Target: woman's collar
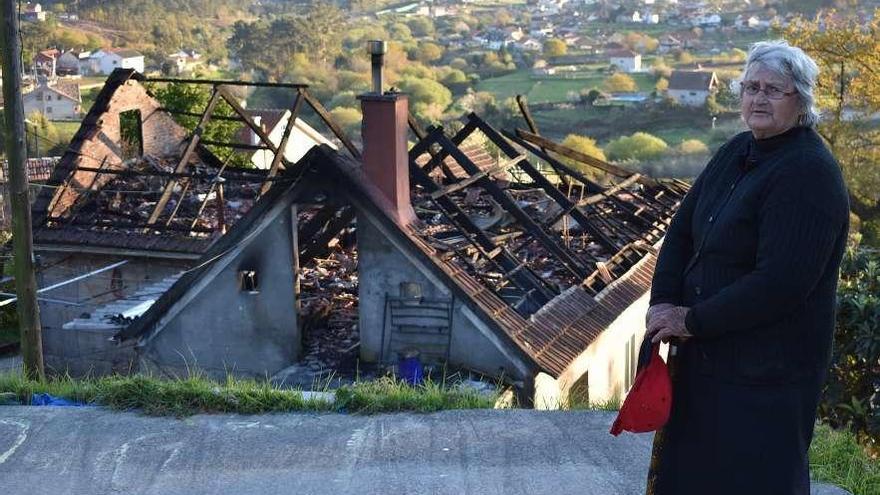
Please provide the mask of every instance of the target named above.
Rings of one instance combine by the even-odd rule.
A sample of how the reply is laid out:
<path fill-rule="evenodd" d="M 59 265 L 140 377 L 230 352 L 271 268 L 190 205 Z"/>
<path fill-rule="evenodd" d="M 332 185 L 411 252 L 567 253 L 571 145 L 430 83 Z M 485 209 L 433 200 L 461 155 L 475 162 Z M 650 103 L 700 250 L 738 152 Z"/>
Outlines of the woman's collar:
<path fill-rule="evenodd" d="M 799 134 L 806 127 L 798 126 L 794 126 L 784 132 L 768 138 L 760 139 L 755 138 L 753 134 L 751 136 L 751 141 L 752 147 L 763 153 L 774 151 L 784 146 Z"/>

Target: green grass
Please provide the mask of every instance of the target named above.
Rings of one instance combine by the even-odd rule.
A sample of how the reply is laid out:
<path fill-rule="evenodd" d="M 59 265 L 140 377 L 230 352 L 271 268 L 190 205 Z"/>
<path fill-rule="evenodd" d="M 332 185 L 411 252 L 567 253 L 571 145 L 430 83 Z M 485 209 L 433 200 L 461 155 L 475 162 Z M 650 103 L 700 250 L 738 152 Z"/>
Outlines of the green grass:
<path fill-rule="evenodd" d="M 531 70 L 521 70 L 513 73 L 498 77 L 486 79 L 478 83 L 477 90 L 493 93 L 498 101 L 521 94 L 527 95 L 529 103 L 564 102 L 569 101 L 569 92 L 577 92 L 595 87 L 602 89 L 605 76 L 601 74 L 582 73 L 576 74 L 576 78 L 565 78 L 561 76 L 550 76 L 532 77 Z M 638 86 L 639 91 L 646 92 L 654 91 L 655 79 L 653 75 L 645 73 L 630 74 Z"/>
<path fill-rule="evenodd" d="M 52 125 L 56 127 L 60 134 L 67 136 L 73 136 L 79 128 L 81 126 L 81 122 L 77 121 L 52 121 Z"/>
<path fill-rule="evenodd" d="M 363 381 L 337 389 L 335 403 L 319 398 L 304 398 L 301 391 L 278 388 L 264 381 L 235 379 L 230 377 L 222 383 L 197 375 L 181 379 L 169 380 L 143 375 L 105 377 L 88 379 L 54 378 L 41 382 L 26 379 L 19 373 L 0 374 L 0 394 L 11 394 L 21 403 L 28 403 L 33 393 L 45 393 L 81 402 L 104 406 L 117 410 L 138 410 L 148 415 L 182 417 L 202 413 L 226 413 L 253 414 L 304 411 L 335 411 L 366 414 L 403 411 L 429 412 L 450 409 L 493 408 L 497 397 L 478 393 L 471 389 L 452 387 L 430 381 L 418 386 L 412 386 L 389 377 L 373 381 Z"/>
<path fill-rule="evenodd" d="M 816 427 L 813 441 L 810 450 L 810 466 L 812 478 L 824 482 L 836 484 L 856 495 L 880 495 L 880 460 L 870 458 L 857 441 L 855 435 L 848 431 L 838 430 L 833 430 L 829 426 L 820 424 Z"/>

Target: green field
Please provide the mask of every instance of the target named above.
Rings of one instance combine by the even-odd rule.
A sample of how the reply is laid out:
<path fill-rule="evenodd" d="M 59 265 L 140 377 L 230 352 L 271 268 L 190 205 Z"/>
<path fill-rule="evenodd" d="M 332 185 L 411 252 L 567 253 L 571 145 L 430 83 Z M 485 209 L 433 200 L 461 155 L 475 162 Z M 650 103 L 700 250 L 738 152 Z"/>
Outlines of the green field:
<path fill-rule="evenodd" d="M 584 89 L 597 88 L 601 89 L 605 76 L 600 74 L 588 75 L 581 73 L 572 78 L 557 76 L 533 76 L 530 70 L 521 70 L 514 73 L 481 81 L 477 86 L 477 90 L 493 93 L 499 101 L 520 94 L 526 95 L 530 103 L 564 102 L 570 101 L 569 92 L 577 93 Z M 640 91 L 647 92 L 653 91 L 655 82 L 654 75 L 645 73 L 629 74 L 636 82 Z"/>

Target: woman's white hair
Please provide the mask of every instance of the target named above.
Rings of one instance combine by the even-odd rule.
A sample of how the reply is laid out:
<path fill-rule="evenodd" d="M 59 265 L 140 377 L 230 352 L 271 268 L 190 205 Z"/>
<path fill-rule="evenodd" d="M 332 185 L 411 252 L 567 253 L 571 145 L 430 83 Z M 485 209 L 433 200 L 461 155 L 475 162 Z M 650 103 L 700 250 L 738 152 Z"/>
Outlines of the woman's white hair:
<path fill-rule="evenodd" d="M 754 43 L 750 49 L 740 81 L 748 76 L 749 72 L 758 67 L 763 67 L 773 71 L 791 80 L 794 85 L 801 103 L 801 115 L 798 123 L 803 126 L 814 127 L 821 118 L 815 103 L 814 91 L 819 73 L 819 69 L 815 61 L 801 49 L 790 45 L 785 40 L 773 40 Z"/>

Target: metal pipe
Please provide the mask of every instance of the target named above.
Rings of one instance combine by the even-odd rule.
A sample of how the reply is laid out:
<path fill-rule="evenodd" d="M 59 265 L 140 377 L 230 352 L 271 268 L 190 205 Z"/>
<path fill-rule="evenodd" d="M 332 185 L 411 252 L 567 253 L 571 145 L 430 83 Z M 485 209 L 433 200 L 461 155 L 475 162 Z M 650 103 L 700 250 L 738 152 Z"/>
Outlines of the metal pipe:
<path fill-rule="evenodd" d="M 368 42 L 368 49 L 371 56 L 372 75 L 373 87 L 373 93 L 380 95 L 383 94 L 383 88 L 384 84 L 383 75 L 384 56 L 387 52 L 387 42 L 380 40 L 372 40 Z"/>
<path fill-rule="evenodd" d="M 44 293 L 78 281 L 118 267 L 127 264 L 129 260 L 124 260 L 93 271 L 83 275 L 78 276 L 38 290 L 35 292 L 38 294 Z M 10 304 L 18 299 L 18 297 L 15 297 L 0 301 L 0 307 Z"/>

